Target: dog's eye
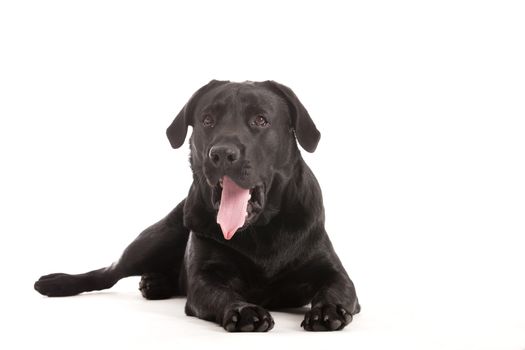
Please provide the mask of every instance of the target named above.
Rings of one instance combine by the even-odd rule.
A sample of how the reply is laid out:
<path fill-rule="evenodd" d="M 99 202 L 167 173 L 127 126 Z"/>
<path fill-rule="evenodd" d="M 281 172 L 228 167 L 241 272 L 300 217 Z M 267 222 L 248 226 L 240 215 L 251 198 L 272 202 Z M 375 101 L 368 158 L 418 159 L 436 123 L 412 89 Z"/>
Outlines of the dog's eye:
<path fill-rule="evenodd" d="M 215 120 L 214 119 L 211 115 L 207 114 L 203 116 L 202 122 L 203 126 L 207 128 L 213 128 L 215 124 Z"/>
<path fill-rule="evenodd" d="M 261 115 L 259 115 L 255 117 L 252 123 L 254 126 L 261 127 L 266 127 L 270 125 L 269 121 L 263 116 Z"/>

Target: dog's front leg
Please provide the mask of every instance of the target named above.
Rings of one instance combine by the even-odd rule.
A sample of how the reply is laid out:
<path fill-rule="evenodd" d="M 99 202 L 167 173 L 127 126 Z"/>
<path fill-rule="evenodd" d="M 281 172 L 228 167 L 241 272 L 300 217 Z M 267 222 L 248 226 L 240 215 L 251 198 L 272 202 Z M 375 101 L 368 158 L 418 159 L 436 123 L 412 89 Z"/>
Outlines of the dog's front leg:
<path fill-rule="evenodd" d="M 230 332 L 263 332 L 268 331 L 273 328 L 274 322 L 272 317 L 268 311 L 257 305 L 249 303 L 240 295 L 227 286 L 208 281 L 199 276 L 199 281 L 192 284 L 188 291 L 188 298 L 185 310 L 187 315 L 194 316 L 217 323 Z"/>
<path fill-rule="evenodd" d="M 327 331 L 340 330 L 350 323 L 354 314 L 360 313 L 360 306 L 356 294 L 354 285 L 342 267 L 341 270 L 330 273 L 312 300 L 311 306 L 311 310 L 306 313 L 305 318 L 301 325 L 305 330 L 312 331 Z"/>
<path fill-rule="evenodd" d="M 240 264 L 230 251 L 225 255 L 220 246 L 209 247 L 214 242 L 207 242 L 192 235 L 187 252 L 188 261 L 186 266 L 187 282 L 187 301 L 185 309 L 186 314 L 217 323 L 230 332 L 266 332 L 273 328 L 274 322 L 269 312 L 260 306 L 248 302 L 247 297 L 244 293 L 248 289 L 241 272 Z"/>

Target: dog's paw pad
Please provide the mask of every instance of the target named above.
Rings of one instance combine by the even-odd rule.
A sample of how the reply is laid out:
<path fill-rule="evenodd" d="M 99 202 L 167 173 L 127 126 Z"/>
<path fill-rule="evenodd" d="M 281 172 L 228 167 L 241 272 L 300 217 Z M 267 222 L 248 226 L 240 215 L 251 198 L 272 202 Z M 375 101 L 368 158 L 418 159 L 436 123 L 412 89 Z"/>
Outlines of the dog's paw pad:
<path fill-rule="evenodd" d="M 313 307 L 312 309 L 305 314 L 305 317 L 301 325 L 306 331 L 333 331 L 342 329 L 352 321 L 352 315 L 344 308 L 340 305 L 330 304 L 324 304 L 326 305 Z"/>
<path fill-rule="evenodd" d="M 139 289 L 143 297 L 150 300 L 166 299 L 171 297 L 175 295 L 176 293 L 177 284 L 175 280 L 163 274 L 155 273 L 148 274 L 142 275 L 141 279 L 139 283 Z"/>
<path fill-rule="evenodd" d="M 237 306 L 227 311 L 223 320 L 223 327 L 229 332 L 265 332 L 271 330 L 274 325 L 273 319 L 269 312 L 259 306 L 250 304 L 243 304 L 245 305 Z"/>

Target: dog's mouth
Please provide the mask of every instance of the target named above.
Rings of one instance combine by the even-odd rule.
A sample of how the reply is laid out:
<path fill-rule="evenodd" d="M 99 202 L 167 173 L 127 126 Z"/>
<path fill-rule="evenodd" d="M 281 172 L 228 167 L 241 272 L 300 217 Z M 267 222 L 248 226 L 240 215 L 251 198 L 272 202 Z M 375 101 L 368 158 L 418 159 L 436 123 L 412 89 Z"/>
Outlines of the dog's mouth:
<path fill-rule="evenodd" d="M 256 185 L 248 189 L 243 188 L 238 185 L 228 176 L 223 176 L 216 185 L 212 187 L 212 205 L 217 211 L 217 222 L 220 226 L 226 240 L 230 240 L 238 230 L 242 230 L 255 221 L 256 217 L 262 212 L 265 198 L 264 186 L 261 184 Z"/>

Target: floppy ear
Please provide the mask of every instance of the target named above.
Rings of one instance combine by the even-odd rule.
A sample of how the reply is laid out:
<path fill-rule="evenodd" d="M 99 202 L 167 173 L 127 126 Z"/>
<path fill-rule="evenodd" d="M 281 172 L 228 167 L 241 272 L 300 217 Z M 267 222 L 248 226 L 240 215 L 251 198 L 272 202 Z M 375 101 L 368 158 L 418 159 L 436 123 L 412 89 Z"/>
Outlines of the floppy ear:
<path fill-rule="evenodd" d="M 292 125 L 297 139 L 302 148 L 311 153 L 314 152 L 320 139 L 320 134 L 306 109 L 292 90 L 285 86 L 274 81 L 267 81 L 266 83 L 270 86 L 272 90 L 285 99 L 289 107 L 292 119 Z"/>
<path fill-rule="evenodd" d="M 173 121 L 166 131 L 167 136 L 170 143 L 173 148 L 179 148 L 184 143 L 189 125 L 193 126 L 193 115 L 196 103 L 203 94 L 215 87 L 228 82 L 229 81 L 223 81 L 213 80 L 195 92 Z"/>

